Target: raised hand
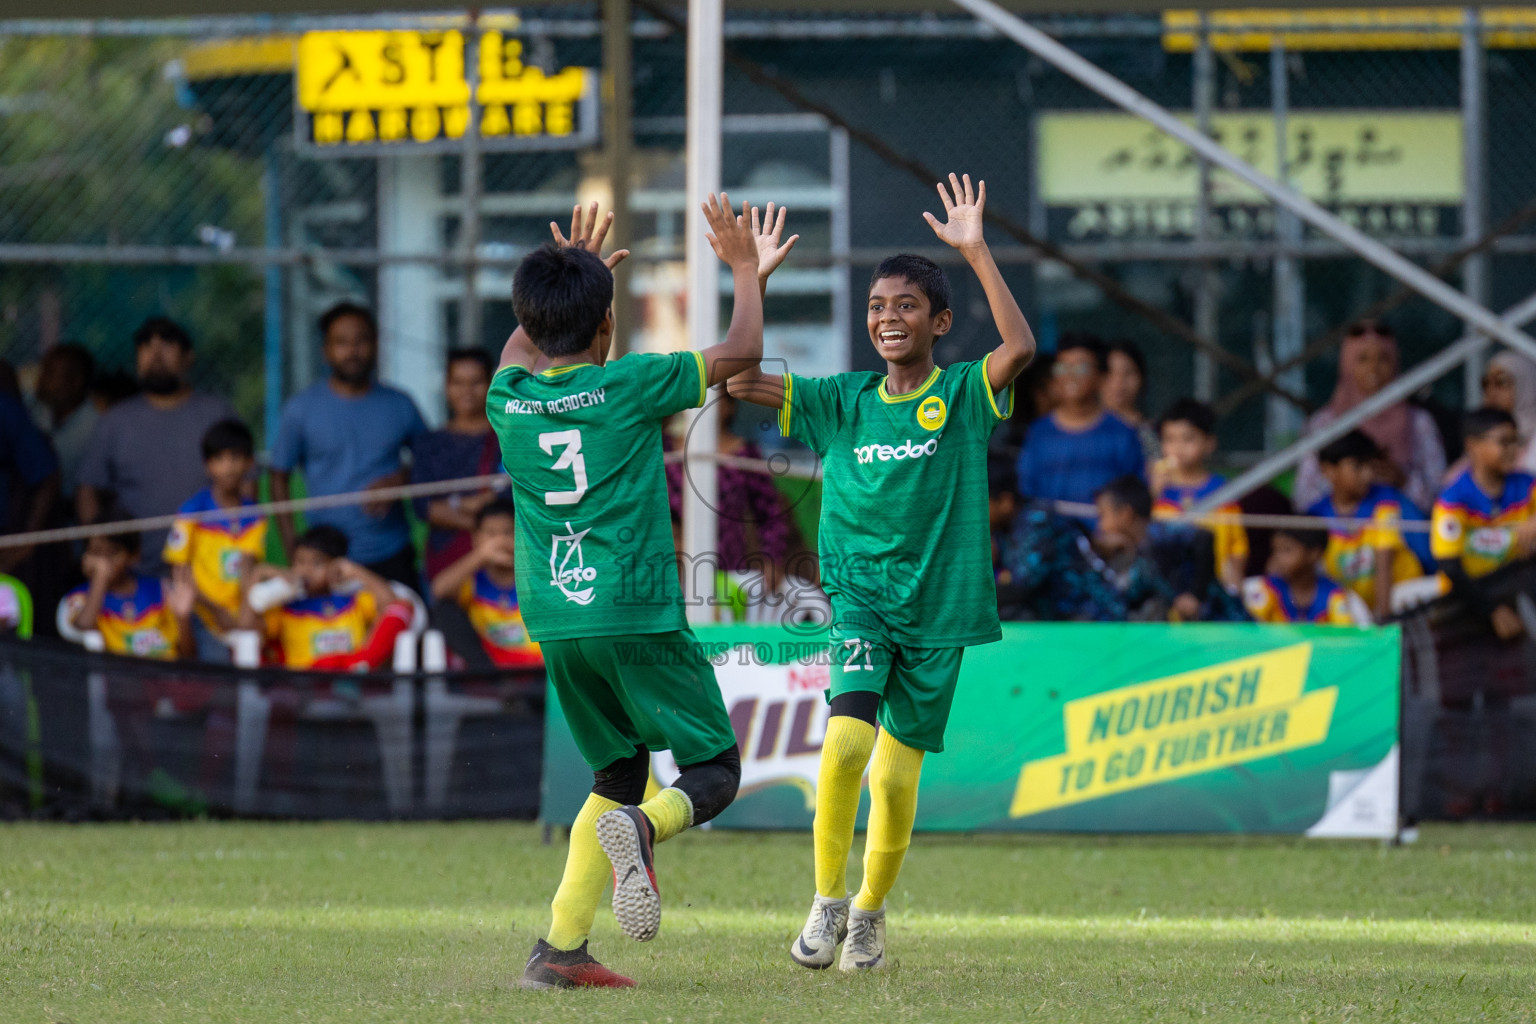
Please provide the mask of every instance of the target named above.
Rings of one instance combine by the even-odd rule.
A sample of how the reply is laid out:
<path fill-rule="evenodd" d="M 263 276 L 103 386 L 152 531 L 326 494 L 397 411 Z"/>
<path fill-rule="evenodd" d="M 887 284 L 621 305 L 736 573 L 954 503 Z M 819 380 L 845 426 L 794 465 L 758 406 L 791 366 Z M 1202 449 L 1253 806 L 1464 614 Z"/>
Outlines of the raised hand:
<path fill-rule="evenodd" d="M 775 219 L 775 204 L 770 200 L 760 222 L 758 207 L 751 208 L 751 226 L 756 242 L 758 253 L 758 277 L 764 279 L 780 266 L 800 236 L 793 235 L 781 245 L 780 241 L 784 227 L 787 210 L 781 206 L 777 208 L 777 219 Z"/>
<path fill-rule="evenodd" d="M 963 180 L 950 173 L 948 190 L 942 181 L 936 185 L 948 219 L 942 224 L 932 213 L 924 212 L 923 217 L 941 240 L 958 250 L 973 249 L 983 245 L 983 216 L 986 194 L 984 181 L 980 181 L 974 193 L 969 175 L 964 175 Z"/>
<path fill-rule="evenodd" d="M 759 248 L 757 238 L 750 222 L 750 207 L 744 202 L 740 216 L 734 213 L 727 194 L 722 192 L 718 196 L 712 195 L 701 205 L 710 230 L 705 235 L 712 248 L 723 262 L 734 268 L 745 265 L 755 269 L 759 267 Z"/>
<path fill-rule="evenodd" d="M 168 609 L 177 620 L 185 620 L 189 618 L 194 608 L 197 594 L 190 567 L 183 565 L 173 567 L 171 580 L 164 587 L 164 598 Z"/>
<path fill-rule="evenodd" d="M 599 221 L 599 204 L 594 201 L 586 211 L 578 203 L 573 209 L 569 239 L 562 233 L 558 224 L 553 221 L 549 225 L 557 245 L 578 247 L 601 257 L 602 244 L 613 223 L 614 215 L 611 211 Z M 631 254 L 628 249 L 620 249 L 611 254 L 602 261 L 611 270 Z"/>

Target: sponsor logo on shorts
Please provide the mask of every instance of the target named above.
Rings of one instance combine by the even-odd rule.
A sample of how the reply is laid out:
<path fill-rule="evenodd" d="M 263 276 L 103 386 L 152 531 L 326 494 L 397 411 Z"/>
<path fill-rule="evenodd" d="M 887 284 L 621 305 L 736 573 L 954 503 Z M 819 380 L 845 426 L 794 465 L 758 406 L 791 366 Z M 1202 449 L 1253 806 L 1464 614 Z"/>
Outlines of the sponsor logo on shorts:
<path fill-rule="evenodd" d="M 869 464 L 876 461 L 884 462 L 923 458 L 935 454 L 938 448 L 939 438 L 934 437 L 925 442 L 915 442 L 908 440 L 896 446 L 880 444 L 855 447 L 854 452 L 860 465 Z"/>

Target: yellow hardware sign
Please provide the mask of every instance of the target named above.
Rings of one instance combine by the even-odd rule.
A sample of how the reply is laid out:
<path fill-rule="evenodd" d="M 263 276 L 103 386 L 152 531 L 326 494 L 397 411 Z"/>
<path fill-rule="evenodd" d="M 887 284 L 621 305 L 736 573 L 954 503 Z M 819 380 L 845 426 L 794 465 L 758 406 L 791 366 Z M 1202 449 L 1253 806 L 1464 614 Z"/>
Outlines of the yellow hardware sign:
<path fill-rule="evenodd" d="M 1406 50 L 1455 49 L 1460 47 L 1465 20 L 1462 8 L 1443 7 L 1281 9 L 1256 8 L 1208 11 L 1207 24 L 1213 50 L 1224 51 L 1269 52 L 1277 35 L 1289 50 Z M 1536 8 L 1528 7 L 1485 8 L 1480 12 L 1485 44 L 1491 48 L 1528 48 L 1536 46 Z M 1173 9 L 1163 14 L 1163 43 L 1168 52 L 1191 52 L 1198 46 L 1199 12 Z"/>
<path fill-rule="evenodd" d="M 1066 752 L 1024 764 L 1009 812 L 1014 819 L 1320 744 L 1327 738 L 1338 691 L 1332 687 L 1303 694 L 1313 644 L 1304 643 L 1074 700 L 1064 706 Z"/>
<path fill-rule="evenodd" d="M 463 138 L 469 122 L 469 86 L 465 71 L 465 39 L 456 31 L 344 31 L 307 33 L 299 40 L 296 91 L 299 108 L 308 115 L 313 145 L 343 149 L 407 142 L 424 143 Z M 551 76 L 522 62 L 523 41 L 492 30 L 481 35 L 476 102 L 481 106 L 480 133 L 487 141 L 588 139 L 595 135 L 593 76 L 587 69 L 570 67 Z"/>

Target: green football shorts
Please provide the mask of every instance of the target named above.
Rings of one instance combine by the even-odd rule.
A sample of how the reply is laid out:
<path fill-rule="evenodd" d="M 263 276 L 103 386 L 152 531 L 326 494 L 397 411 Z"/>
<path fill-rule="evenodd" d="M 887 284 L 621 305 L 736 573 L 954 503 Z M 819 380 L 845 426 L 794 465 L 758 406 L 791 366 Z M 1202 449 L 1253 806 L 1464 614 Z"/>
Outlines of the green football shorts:
<path fill-rule="evenodd" d="M 899 645 L 873 632 L 858 636 L 837 632 L 833 636 L 831 678 L 826 694 L 828 702 L 841 693 L 870 692 L 882 695 L 877 718 L 881 727 L 906 746 L 934 753 L 943 752 L 943 741 L 965 648 L 927 648 Z"/>
<path fill-rule="evenodd" d="M 579 751 L 594 771 L 635 754 L 642 745 L 651 750 L 670 749 L 680 767 L 707 761 L 737 744 L 712 666 L 690 628 L 665 632 L 545 641 L 541 645 L 548 675 Z"/>

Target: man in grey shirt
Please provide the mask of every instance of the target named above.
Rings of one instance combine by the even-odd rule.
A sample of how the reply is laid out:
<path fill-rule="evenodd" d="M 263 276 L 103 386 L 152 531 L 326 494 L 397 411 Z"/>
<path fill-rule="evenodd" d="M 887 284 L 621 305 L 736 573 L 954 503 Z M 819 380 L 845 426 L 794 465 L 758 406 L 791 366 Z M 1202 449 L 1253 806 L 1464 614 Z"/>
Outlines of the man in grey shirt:
<path fill-rule="evenodd" d="M 142 393 L 111 407 L 96 423 L 79 469 L 76 506 L 81 523 L 98 522 L 111 504 L 132 518 L 173 514 L 182 503 L 208 484 L 200 448 L 203 435 L 215 422 L 234 417 L 227 400 L 193 391 L 187 377 L 194 358 L 189 334 L 169 318 L 156 317 L 146 320 L 134 333 L 136 370 Z M 147 573 L 160 573 L 166 530 L 145 532 L 142 543 L 142 568 Z"/>

